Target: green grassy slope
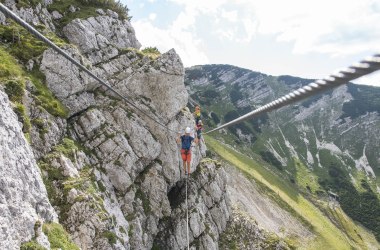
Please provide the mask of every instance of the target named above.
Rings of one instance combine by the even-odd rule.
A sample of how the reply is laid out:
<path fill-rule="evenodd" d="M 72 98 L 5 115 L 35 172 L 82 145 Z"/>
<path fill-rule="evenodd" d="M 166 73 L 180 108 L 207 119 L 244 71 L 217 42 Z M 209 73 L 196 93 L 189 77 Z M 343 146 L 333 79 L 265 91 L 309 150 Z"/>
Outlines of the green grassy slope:
<path fill-rule="evenodd" d="M 294 215 L 309 224 L 317 237 L 311 242 L 300 244 L 300 248 L 311 249 L 368 249 L 367 244 L 380 246 L 376 241 L 374 236 L 361 227 L 357 225 L 348 217 L 344 213 L 340 208 L 331 209 L 325 201 L 319 201 L 317 206 L 304 197 L 296 187 L 273 172 L 264 167 L 266 164 L 259 159 L 253 159 L 248 157 L 221 144 L 220 142 L 209 136 L 205 136 L 207 146 L 224 160 L 235 166 L 245 173 L 249 178 L 253 178 L 258 183 L 265 186 L 273 193 L 278 195 L 270 195 L 278 204 L 285 203 Z"/>

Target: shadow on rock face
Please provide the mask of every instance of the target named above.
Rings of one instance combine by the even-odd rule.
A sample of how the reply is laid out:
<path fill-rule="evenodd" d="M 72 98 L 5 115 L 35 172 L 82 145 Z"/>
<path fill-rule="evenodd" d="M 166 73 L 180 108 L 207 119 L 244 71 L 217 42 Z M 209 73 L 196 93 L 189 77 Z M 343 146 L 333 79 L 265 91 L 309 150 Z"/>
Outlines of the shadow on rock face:
<path fill-rule="evenodd" d="M 182 180 L 178 182 L 177 183 L 174 187 L 172 187 L 168 194 L 168 197 L 170 204 L 171 209 L 173 209 L 177 208 L 181 204 L 185 202 L 186 195 L 185 192 L 185 180 Z"/>

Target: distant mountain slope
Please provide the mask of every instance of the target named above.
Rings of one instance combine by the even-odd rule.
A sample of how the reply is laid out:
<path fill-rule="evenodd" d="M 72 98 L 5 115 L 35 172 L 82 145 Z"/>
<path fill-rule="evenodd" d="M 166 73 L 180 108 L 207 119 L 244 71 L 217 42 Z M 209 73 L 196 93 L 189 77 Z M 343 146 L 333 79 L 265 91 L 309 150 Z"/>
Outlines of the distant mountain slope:
<path fill-rule="evenodd" d="M 282 179 L 281 173 L 267 169 L 268 165 L 260 157 L 250 158 L 245 156 L 232 148 L 209 136 L 205 136 L 210 150 L 218 154 L 222 160 L 232 165 L 225 168 L 229 176 L 228 190 L 233 206 L 232 220 L 221 238 L 222 244 L 222 250 L 227 238 L 231 249 L 288 249 L 279 247 L 276 235 L 270 240 L 278 246 L 257 246 L 256 243 L 261 241 L 252 241 L 258 234 L 249 224 L 254 224 L 277 234 L 286 242 L 291 249 L 378 249 L 380 246 L 375 237 L 361 226 L 356 224 L 350 219 L 346 215 L 333 199 L 324 198 L 314 199 L 307 193 L 303 194 L 296 186 Z M 252 219 L 256 222 L 250 223 Z M 240 215 L 235 216 L 236 212 Z"/>
<path fill-rule="evenodd" d="M 260 155 L 262 159 L 270 163 L 275 171 L 279 171 L 284 178 L 316 197 L 326 196 L 329 190 L 337 192 L 340 197 L 340 204 L 346 213 L 369 228 L 380 238 L 380 222 L 373 219 L 380 218 L 380 204 L 379 200 L 380 184 L 380 88 L 349 84 L 281 109 L 234 126 L 227 131 L 213 135 L 240 149 L 248 155 Z M 193 99 L 202 105 L 203 116 L 208 128 L 213 127 L 220 123 L 227 122 L 295 89 L 313 80 L 289 76 L 275 77 L 228 65 L 203 65 L 186 69 L 185 83 Z"/>

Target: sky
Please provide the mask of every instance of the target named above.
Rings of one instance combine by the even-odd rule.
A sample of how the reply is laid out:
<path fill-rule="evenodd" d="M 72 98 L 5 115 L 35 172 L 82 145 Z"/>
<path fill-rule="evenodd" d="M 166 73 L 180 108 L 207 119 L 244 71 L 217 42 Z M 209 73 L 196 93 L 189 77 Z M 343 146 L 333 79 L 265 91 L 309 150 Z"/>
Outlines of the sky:
<path fill-rule="evenodd" d="M 180 56 L 185 67 L 206 64 L 229 64 L 275 76 L 282 75 L 289 75 L 313 79 L 323 78 L 364 58 L 380 52 L 380 0 L 276 0 L 120 0 L 130 9 L 129 13 L 132 18 L 132 25 L 135 29 L 137 38 L 144 47 L 157 47 L 162 53 L 174 48 Z M 380 86 L 380 71 L 354 81 L 355 83 Z"/>

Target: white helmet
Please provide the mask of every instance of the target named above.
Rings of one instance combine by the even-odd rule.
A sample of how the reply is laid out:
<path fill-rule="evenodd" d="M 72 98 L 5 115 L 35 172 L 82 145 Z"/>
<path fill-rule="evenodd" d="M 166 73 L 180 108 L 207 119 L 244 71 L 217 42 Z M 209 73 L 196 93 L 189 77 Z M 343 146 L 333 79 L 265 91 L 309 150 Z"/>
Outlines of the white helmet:
<path fill-rule="evenodd" d="M 190 133 L 191 132 L 191 128 L 190 127 L 186 127 L 185 132 L 186 133 Z"/>

